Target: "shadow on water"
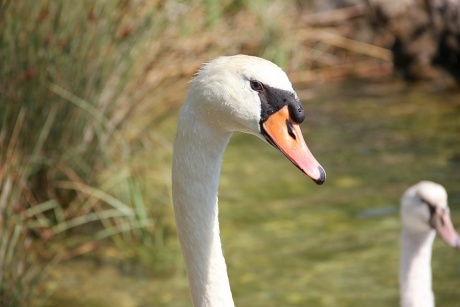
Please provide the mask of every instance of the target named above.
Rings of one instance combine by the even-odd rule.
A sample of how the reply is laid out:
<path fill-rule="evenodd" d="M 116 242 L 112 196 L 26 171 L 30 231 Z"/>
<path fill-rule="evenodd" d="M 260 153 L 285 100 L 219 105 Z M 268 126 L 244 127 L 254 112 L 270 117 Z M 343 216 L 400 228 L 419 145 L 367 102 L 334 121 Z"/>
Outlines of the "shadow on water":
<path fill-rule="evenodd" d="M 327 172 L 328 178 L 324 186 L 317 186 L 303 175 L 278 152 L 251 136 L 235 134 L 225 154 L 219 195 L 222 238 L 236 306 L 398 306 L 398 251 L 399 230 L 398 201 L 403 191 L 414 182 L 427 179 L 439 182 L 448 189 L 454 225 L 460 228 L 460 116 L 460 94 L 440 92 L 419 88 L 409 88 L 403 84 L 393 82 L 375 83 L 363 81 L 349 82 L 298 90 L 307 111 L 307 119 L 302 128 L 308 145 Z M 183 268 L 168 278 L 150 278 L 122 274 L 116 267 L 72 260 L 56 268 L 62 277 L 47 306 L 190 306 L 187 283 Z M 460 300 L 460 256 L 437 239 L 433 254 L 433 285 L 438 306 L 455 306 Z"/>

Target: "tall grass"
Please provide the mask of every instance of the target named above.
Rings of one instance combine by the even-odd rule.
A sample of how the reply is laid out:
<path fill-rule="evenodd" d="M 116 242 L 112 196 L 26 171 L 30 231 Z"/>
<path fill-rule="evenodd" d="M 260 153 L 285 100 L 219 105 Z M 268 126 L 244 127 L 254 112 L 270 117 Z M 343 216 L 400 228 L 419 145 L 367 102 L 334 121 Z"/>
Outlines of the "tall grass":
<path fill-rule="evenodd" d="M 45 278 L 49 267 L 58 257 L 53 257 L 48 265 L 40 265 L 37 255 L 33 249 L 32 223 L 39 221 L 37 207 L 31 208 L 26 205 L 32 192 L 27 182 L 28 173 L 32 161 L 19 153 L 18 143 L 21 130 L 24 126 L 25 112 L 22 108 L 14 125 L 11 136 L 6 143 L 4 134 L 0 143 L 2 152 L 0 163 L 0 270 L 0 306 L 28 306 L 34 295 L 35 286 L 39 285 Z M 46 121 L 38 140 L 35 144 L 34 152 L 40 151 L 41 147 L 50 127 L 50 121 Z M 51 201 L 40 206 L 48 208 L 56 206 L 55 202 Z"/>
<path fill-rule="evenodd" d="M 91 224 L 95 232 L 88 240 L 95 241 L 108 238 L 119 244 L 127 239 L 148 243 L 155 221 L 146 208 L 138 181 L 130 167 L 133 140 L 128 141 L 120 131 L 121 126 L 135 106 L 119 99 L 126 94 L 129 83 L 134 78 L 135 62 L 145 46 L 145 37 L 155 31 L 147 11 L 136 14 L 128 1 L 12 1 L 1 2 L 0 35 L 0 256 L 0 306 L 29 306 L 47 271 L 46 261 L 56 258 L 57 252 L 51 252 L 45 247 L 69 235 L 69 230 Z M 59 248 L 62 258 L 83 250 L 77 247 L 89 243 L 78 241 L 72 245 Z M 107 178 L 108 171 L 115 175 Z"/>

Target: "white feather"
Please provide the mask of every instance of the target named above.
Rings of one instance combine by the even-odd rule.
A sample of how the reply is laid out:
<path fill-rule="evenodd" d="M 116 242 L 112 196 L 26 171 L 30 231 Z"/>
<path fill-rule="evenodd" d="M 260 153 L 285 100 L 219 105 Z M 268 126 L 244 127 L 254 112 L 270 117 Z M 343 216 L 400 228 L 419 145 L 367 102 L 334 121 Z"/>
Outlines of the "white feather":
<path fill-rule="evenodd" d="M 186 266 L 194 306 L 217 306 L 221 307 L 234 306 L 219 234 L 217 195 L 222 156 L 233 131 L 240 131 L 261 137 L 259 125 L 261 110 L 260 99 L 255 91 L 250 88 L 250 80 L 257 80 L 265 84 L 293 92 L 292 86 L 285 73 L 273 63 L 256 57 L 239 55 L 218 58 L 203 66 L 193 80 L 184 105 L 180 113 L 173 153 L 172 183 L 173 199 L 177 228 Z"/>

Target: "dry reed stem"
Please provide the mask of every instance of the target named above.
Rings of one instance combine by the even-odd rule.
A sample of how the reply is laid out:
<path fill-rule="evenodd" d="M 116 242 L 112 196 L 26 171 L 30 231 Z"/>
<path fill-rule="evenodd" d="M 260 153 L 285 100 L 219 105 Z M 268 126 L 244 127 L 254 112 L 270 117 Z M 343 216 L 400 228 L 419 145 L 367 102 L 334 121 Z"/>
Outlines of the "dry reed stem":
<path fill-rule="evenodd" d="M 312 83 L 321 83 L 327 81 L 338 80 L 343 79 L 351 75 L 355 77 L 364 78 L 370 78 L 372 79 L 384 77 L 392 73 L 393 69 L 393 65 L 390 63 L 378 63 L 371 61 L 364 61 L 357 63 L 353 63 L 345 65 L 341 65 L 333 68 L 327 68 L 312 70 L 291 72 L 289 75 L 291 82 L 297 86 Z"/>
<path fill-rule="evenodd" d="M 310 41 L 320 41 L 326 44 L 333 46 L 342 48 L 350 51 L 357 54 L 364 55 L 390 62 L 392 59 L 392 54 L 390 50 L 374 45 L 362 42 L 347 38 L 338 34 L 320 29 L 302 29 L 297 31 L 297 36 L 299 41 L 307 42 Z"/>
<path fill-rule="evenodd" d="M 347 21 L 351 19 L 364 16 L 367 11 L 367 5 L 363 4 L 358 5 L 337 9 L 305 15 L 301 17 L 301 21 L 304 26 L 327 26 L 339 24 Z"/>

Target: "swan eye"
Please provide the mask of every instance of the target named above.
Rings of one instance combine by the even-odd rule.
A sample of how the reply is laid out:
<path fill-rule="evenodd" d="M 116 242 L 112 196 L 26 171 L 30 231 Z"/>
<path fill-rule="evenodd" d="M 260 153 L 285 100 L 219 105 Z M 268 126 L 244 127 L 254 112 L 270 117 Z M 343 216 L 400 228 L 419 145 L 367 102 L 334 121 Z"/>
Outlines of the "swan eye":
<path fill-rule="evenodd" d="M 259 92 L 263 90 L 263 86 L 260 82 L 256 81 L 250 81 L 250 85 L 253 90 Z"/>
<path fill-rule="evenodd" d="M 427 205 L 429 209 L 430 213 L 431 218 L 432 217 L 436 211 L 436 206 L 432 204 L 428 201 L 423 198 L 420 198 L 421 202 Z"/>

